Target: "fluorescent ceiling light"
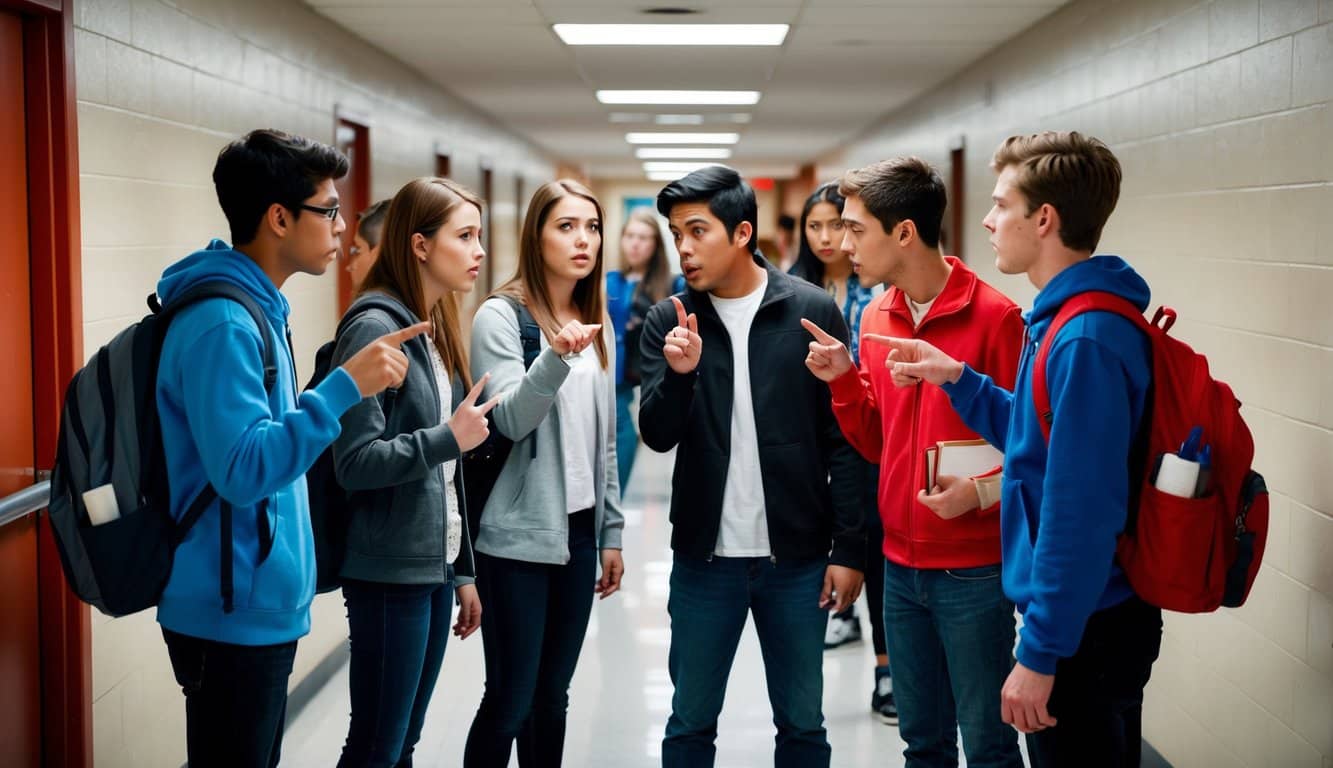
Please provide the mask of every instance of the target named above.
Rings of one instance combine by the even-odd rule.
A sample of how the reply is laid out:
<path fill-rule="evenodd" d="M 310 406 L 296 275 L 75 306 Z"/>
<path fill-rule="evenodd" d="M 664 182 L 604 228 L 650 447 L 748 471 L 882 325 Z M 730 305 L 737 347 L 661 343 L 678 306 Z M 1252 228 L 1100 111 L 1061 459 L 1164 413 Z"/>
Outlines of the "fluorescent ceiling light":
<path fill-rule="evenodd" d="M 637 148 L 634 155 L 640 159 L 674 159 L 721 160 L 728 159 L 732 154 L 732 150 L 724 147 L 712 148 L 665 147 Z"/>
<path fill-rule="evenodd" d="M 739 140 L 739 133 L 693 133 L 683 132 L 679 133 L 659 132 L 631 132 L 626 134 L 626 141 L 631 144 L 736 144 Z"/>
<path fill-rule="evenodd" d="M 577 46 L 777 46 L 782 44 L 789 30 L 788 24 L 561 24 L 553 24 L 553 30 L 566 45 Z"/>
<path fill-rule="evenodd" d="M 655 117 L 654 122 L 659 125 L 700 125 L 704 123 L 704 116 L 701 114 L 660 114 Z"/>
<path fill-rule="evenodd" d="M 609 115 L 609 119 L 611 123 L 647 123 L 653 121 L 653 116 L 648 113 L 636 113 L 614 112 Z"/>
<path fill-rule="evenodd" d="M 649 181 L 663 181 L 667 182 L 674 181 L 681 178 L 687 174 L 679 172 L 650 172 L 646 174 Z"/>
<path fill-rule="evenodd" d="M 673 162 L 649 161 L 643 163 L 643 168 L 646 173 L 667 172 L 674 172 L 689 173 L 702 168 L 709 167 L 716 164 L 711 162 Z"/>
<path fill-rule="evenodd" d="M 598 90 L 595 95 L 599 102 L 606 104 L 653 104 L 676 105 L 755 105 L 762 94 L 758 91 L 692 90 Z"/>

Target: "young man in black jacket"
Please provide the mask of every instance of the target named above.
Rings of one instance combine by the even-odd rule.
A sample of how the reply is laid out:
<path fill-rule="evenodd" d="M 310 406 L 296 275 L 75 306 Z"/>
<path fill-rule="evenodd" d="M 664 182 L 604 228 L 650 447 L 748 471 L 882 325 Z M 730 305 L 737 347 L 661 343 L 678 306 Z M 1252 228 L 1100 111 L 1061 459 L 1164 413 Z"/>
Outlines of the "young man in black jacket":
<path fill-rule="evenodd" d="M 778 729 L 775 766 L 828 767 L 831 753 L 822 718 L 822 652 L 827 610 L 843 610 L 856 599 L 863 581 L 866 510 L 858 507 L 856 458 L 833 417 L 827 388 L 803 374 L 808 345 L 800 319 L 826 323 L 844 343 L 848 333 L 839 310 L 827 294 L 770 266 L 755 247 L 757 207 L 753 192 L 733 169 L 712 165 L 670 184 L 658 195 L 658 210 L 668 218 L 689 290 L 649 310 L 642 338 L 642 396 L 640 426 L 644 442 L 657 452 L 677 448 L 671 507 L 673 560 L 669 604 L 672 627 L 669 669 L 675 690 L 662 750 L 663 768 L 711 766 L 727 678 L 747 616 L 752 613 L 763 652 L 768 688 Z"/>

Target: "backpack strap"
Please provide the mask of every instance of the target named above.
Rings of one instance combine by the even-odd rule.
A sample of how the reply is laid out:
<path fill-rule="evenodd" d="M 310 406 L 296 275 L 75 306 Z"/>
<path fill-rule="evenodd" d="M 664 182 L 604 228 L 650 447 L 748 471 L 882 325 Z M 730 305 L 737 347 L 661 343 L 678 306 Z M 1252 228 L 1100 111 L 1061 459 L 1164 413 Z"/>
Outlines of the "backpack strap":
<path fill-rule="evenodd" d="M 223 280 L 214 280 L 196 284 L 165 305 L 158 304 L 155 296 L 149 296 L 149 306 L 161 317 L 160 324 L 164 335 L 175 315 L 187 307 L 206 299 L 223 298 L 239 304 L 247 310 L 255 324 L 261 340 L 263 368 L 263 379 L 266 392 L 271 393 L 277 377 L 276 353 L 270 333 L 264 332 L 273 326 L 253 297 L 241 287 Z"/>
<path fill-rule="evenodd" d="M 540 326 L 525 305 L 513 296 L 501 295 L 500 297 L 508 303 L 515 314 L 520 330 L 520 340 L 522 345 L 524 366 L 525 371 L 531 368 L 539 354 L 542 334 Z M 531 440 L 531 457 L 535 459 L 537 449 L 536 440 Z"/>
<path fill-rule="evenodd" d="M 376 309 L 386 313 L 404 329 L 418 322 L 414 317 L 405 313 L 404 308 L 399 302 L 384 294 L 367 293 L 357 299 L 341 319 L 335 332 L 334 344 L 352 322 L 366 311 Z M 386 417 L 396 399 L 399 388 L 387 388 L 384 392 L 384 402 L 383 409 Z"/>
<path fill-rule="evenodd" d="M 1047 384 L 1047 363 L 1057 335 L 1070 320 L 1086 312 L 1097 311 L 1110 312 L 1126 318 L 1146 332 L 1150 331 L 1150 325 L 1138 308 L 1126 299 L 1111 293 L 1094 291 L 1074 295 L 1065 301 L 1056 314 L 1039 345 L 1033 365 L 1033 396 L 1040 425 L 1045 440 L 1049 442 L 1054 416 Z M 1174 312 L 1162 308 L 1158 312 L 1153 324 L 1157 324 L 1165 314 L 1169 321 L 1162 327 L 1167 330 L 1174 322 Z"/>
<path fill-rule="evenodd" d="M 540 354 L 541 330 L 535 319 L 525 305 L 513 296 L 501 295 L 502 299 L 508 303 L 515 314 L 520 330 L 520 339 L 522 346 L 525 371 L 529 369 Z"/>

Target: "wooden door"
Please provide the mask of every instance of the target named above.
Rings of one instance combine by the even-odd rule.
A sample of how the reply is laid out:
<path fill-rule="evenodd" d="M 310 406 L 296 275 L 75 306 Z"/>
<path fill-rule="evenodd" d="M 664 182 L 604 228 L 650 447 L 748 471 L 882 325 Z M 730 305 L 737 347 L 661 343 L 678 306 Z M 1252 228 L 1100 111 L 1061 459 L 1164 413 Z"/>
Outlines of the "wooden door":
<path fill-rule="evenodd" d="M 366 124 L 344 117 L 339 117 L 335 129 L 335 146 L 349 158 L 350 166 L 348 174 L 335 182 L 340 201 L 342 216 L 348 224 L 342 236 L 341 252 L 344 256 L 349 253 L 353 243 L 357 215 L 370 206 L 370 154 L 369 129 Z M 338 264 L 338 318 L 342 316 L 350 304 L 352 297 L 351 278 L 343 264 Z"/>
<path fill-rule="evenodd" d="M 0 11 L 0 169 L 0 239 L 0 344 L 7 371 L 0 381 L 0 498 L 34 484 L 35 452 L 30 265 L 23 25 L 19 16 Z M 39 766 L 41 758 L 40 642 L 37 517 L 29 514 L 0 528 L 0 650 L 0 766 Z"/>

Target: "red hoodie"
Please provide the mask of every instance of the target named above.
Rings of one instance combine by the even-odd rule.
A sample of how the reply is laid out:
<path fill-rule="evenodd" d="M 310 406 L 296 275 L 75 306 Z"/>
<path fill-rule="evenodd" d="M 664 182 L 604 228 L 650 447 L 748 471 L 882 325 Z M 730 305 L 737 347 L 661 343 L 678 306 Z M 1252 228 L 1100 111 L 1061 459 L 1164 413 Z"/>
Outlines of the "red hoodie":
<path fill-rule="evenodd" d="M 884 531 L 883 552 L 886 558 L 902 566 L 926 569 L 967 568 L 1000 562 L 1000 524 L 998 504 L 945 521 L 915 499 L 925 482 L 925 449 L 939 441 L 978 439 L 953 409 L 947 396 L 941 388 L 923 384 L 908 388 L 896 388 L 886 365 L 887 347 L 864 340 L 866 333 L 923 339 L 953 357 L 990 376 L 1003 388 L 1012 390 L 1018 366 L 1024 330 L 1020 308 L 954 257 L 945 257 L 952 269 L 946 285 L 916 328 L 902 291 L 892 288 L 868 305 L 861 320 L 860 371 L 850 371 L 830 384 L 834 413 L 848 441 L 868 460 L 881 464 L 878 504 Z"/>

